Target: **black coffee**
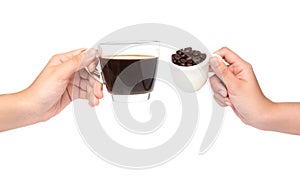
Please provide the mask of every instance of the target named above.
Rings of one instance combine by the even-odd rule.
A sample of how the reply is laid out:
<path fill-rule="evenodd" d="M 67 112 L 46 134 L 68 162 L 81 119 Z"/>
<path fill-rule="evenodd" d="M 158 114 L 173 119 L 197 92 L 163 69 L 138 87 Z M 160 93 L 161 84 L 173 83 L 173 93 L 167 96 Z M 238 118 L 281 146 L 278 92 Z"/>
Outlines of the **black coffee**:
<path fill-rule="evenodd" d="M 151 92 L 153 88 L 155 80 L 156 70 L 158 59 L 157 57 L 146 55 L 119 55 L 115 56 L 111 56 L 105 57 L 100 58 L 101 65 L 104 78 L 108 91 L 112 94 L 122 95 L 137 94 L 141 94 Z"/>

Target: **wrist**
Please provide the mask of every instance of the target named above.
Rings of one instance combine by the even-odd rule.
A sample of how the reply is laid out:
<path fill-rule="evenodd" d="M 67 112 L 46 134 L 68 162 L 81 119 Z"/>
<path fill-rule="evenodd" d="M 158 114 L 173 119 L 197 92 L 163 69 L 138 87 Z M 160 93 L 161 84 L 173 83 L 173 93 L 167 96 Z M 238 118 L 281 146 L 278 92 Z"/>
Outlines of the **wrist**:
<path fill-rule="evenodd" d="M 252 126 L 259 129 L 268 131 L 272 130 L 270 125 L 270 122 L 274 120 L 274 115 L 273 110 L 274 112 L 274 108 L 276 105 L 277 104 L 271 101 L 267 98 L 266 97 L 264 101 L 260 103 L 260 110 L 256 116 L 255 117 L 254 122 L 250 124 Z"/>
<path fill-rule="evenodd" d="M 29 92 L 28 94 L 28 89 L 26 89 L 24 90 L 19 92 L 15 94 L 18 104 L 18 109 L 20 110 L 20 114 L 22 114 L 24 119 L 24 121 L 26 124 L 27 125 L 33 124 L 39 122 L 39 113 L 36 112 L 35 106 L 36 106 L 34 102 L 32 100 L 32 94 L 31 96 Z"/>

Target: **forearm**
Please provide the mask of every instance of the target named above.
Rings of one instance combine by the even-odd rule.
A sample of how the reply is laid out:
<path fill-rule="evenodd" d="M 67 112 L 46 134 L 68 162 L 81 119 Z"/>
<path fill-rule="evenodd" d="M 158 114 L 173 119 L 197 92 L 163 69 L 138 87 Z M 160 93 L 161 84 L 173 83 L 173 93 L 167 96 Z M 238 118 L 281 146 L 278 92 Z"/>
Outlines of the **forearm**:
<path fill-rule="evenodd" d="M 35 115 L 31 113 L 30 108 L 30 103 L 25 100 L 23 95 L 21 94 L 24 92 L 19 92 L 19 93 L 0 95 L 0 132 L 28 125 L 35 123 L 37 122 Z"/>
<path fill-rule="evenodd" d="M 300 135 L 300 103 L 272 103 L 272 104 L 267 111 L 266 115 L 264 119 L 258 128 L 260 128 L 266 130 L 275 131 L 285 133 Z"/>

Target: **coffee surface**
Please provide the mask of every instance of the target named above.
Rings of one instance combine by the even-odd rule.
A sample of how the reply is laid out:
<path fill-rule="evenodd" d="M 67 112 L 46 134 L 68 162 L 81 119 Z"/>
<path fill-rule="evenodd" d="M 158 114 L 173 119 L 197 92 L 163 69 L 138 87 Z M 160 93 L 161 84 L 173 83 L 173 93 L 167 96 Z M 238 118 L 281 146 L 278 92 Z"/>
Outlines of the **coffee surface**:
<path fill-rule="evenodd" d="M 147 55 L 116 55 L 112 56 L 101 57 L 100 60 L 106 86 L 108 90 L 111 94 L 123 95 L 136 94 L 141 94 L 151 92 L 153 88 L 155 80 L 156 70 L 158 58 L 153 56 Z"/>

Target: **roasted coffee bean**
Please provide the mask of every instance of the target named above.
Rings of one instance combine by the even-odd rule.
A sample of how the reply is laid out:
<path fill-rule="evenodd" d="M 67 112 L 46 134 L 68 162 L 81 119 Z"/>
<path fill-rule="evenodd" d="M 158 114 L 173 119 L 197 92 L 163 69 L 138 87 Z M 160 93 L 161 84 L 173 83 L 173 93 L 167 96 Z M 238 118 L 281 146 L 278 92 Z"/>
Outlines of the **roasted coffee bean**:
<path fill-rule="evenodd" d="M 181 58 L 187 59 L 189 57 L 185 54 L 181 55 Z"/>
<path fill-rule="evenodd" d="M 193 50 L 192 56 L 198 56 L 202 53 L 201 52 L 197 50 Z"/>
<path fill-rule="evenodd" d="M 175 52 L 179 55 L 183 55 L 184 54 L 183 49 L 179 49 L 181 50 L 178 50 Z"/>
<path fill-rule="evenodd" d="M 203 54 L 200 54 L 200 58 L 203 60 L 207 59 L 206 58 L 206 54 L 205 53 L 201 53 Z"/>
<path fill-rule="evenodd" d="M 199 57 L 195 57 L 194 59 L 193 57 L 193 61 L 197 64 L 199 64 L 201 62 L 201 58 Z"/>
<path fill-rule="evenodd" d="M 182 57 L 180 55 L 176 54 L 172 54 L 172 59 L 178 60 Z"/>
<path fill-rule="evenodd" d="M 187 60 L 187 64 L 193 64 L 193 60 L 190 58 L 188 59 Z"/>
<path fill-rule="evenodd" d="M 171 58 L 173 59 L 171 60 L 175 59 L 176 54 L 172 54 Z"/>
<path fill-rule="evenodd" d="M 182 58 L 183 59 L 180 59 L 181 64 L 182 63 L 186 63 L 187 60 Z"/>
<path fill-rule="evenodd" d="M 184 53 L 188 55 L 191 55 L 192 53 L 192 48 L 190 47 L 186 47 L 188 48 L 184 48 Z"/>

